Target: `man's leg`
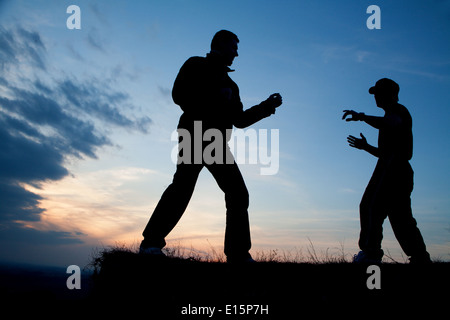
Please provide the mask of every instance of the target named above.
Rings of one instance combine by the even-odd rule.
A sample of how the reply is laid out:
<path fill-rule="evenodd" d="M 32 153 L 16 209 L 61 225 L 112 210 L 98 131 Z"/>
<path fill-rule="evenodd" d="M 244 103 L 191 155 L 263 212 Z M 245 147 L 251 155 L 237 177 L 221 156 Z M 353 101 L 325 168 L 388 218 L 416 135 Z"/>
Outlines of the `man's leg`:
<path fill-rule="evenodd" d="M 251 247 L 251 242 L 249 220 L 248 214 L 249 196 L 246 186 L 240 171 L 235 161 L 233 164 L 215 164 L 207 166 L 208 169 L 212 174 L 221 189 L 225 194 L 226 210 L 226 226 L 224 248 L 225 254 L 228 260 L 243 260 L 251 258 L 249 251 Z"/>
<path fill-rule="evenodd" d="M 383 230 L 382 226 L 386 215 L 384 206 L 382 185 L 381 185 L 384 174 L 381 169 L 377 166 L 365 191 L 360 204 L 360 223 L 361 227 L 359 243 L 359 247 L 367 256 L 370 260 L 381 260 L 384 253 L 381 248 L 381 244 L 383 236 Z"/>
<path fill-rule="evenodd" d="M 403 173 L 403 175 L 397 177 L 396 182 L 392 184 L 390 191 L 392 198 L 390 202 L 391 209 L 390 207 L 389 219 L 394 233 L 401 247 L 407 256 L 411 256 L 411 262 L 430 262 L 430 258 L 429 254 L 426 250 L 426 246 L 420 231 L 417 226 L 417 223 L 412 214 L 411 203 L 411 198 L 410 196 L 413 189 L 413 173 L 409 166 L 407 167 L 397 169 L 397 173 Z"/>
<path fill-rule="evenodd" d="M 424 262 L 429 262 L 430 258 L 429 254 L 426 249 L 426 246 L 420 231 L 417 226 L 417 222 L 413 217 L 410 203 L 410 199 L 398 199 L 398 204 L 392 208 L 392 213 L 389 214 L 389 219 L 394 233 L 401 247 L 407 256 L 411 257 L 411 261 Z"/>
<path fill-rule="evenodd" d="M 175 226 L 183 214 L 191 198 L 200 172 L 203 166 L 201 165 L 179 164 L 175 173 L 172 184 L 165 190 L 150 219 L 146 227 L 143 232 L 144 239 L 141 244 L 142 249 L 151 247 L 162 248 L 165 246 L 165 238 Z"/>

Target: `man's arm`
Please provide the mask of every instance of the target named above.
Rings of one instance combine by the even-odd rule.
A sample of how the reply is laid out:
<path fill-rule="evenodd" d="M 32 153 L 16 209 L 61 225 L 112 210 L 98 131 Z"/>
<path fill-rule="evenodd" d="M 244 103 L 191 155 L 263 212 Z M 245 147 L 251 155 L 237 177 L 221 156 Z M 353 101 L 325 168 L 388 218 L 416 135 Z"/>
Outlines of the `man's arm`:
<path fill-rule="evenodd" d="M 354 110 L 343 110 L 344 114 L 342 118 L 348 121 L 363 121 L 375 128 L 378 129 L 389 126 L 392 127 L 400 125 L 402 121 L 401 118 L 392 114 L 382 117 L 365 115 L 365 113 L 353 111 Z M 350 115 L 352 118 L 345 118 Z"/>
<path fill-rule="evenodd" d="M 365 137 L 362 133 L 360 133 L 361 139 L 355 137 L 351 135 L 347 138 L 347 140 L 350 146 L 359 149 L 364 150 L 373 155 L 376 157 L 379 157 L 379 149 L 367 143 L 367 141 Z"/>
<path fill-rule="evenodd" d="M 275 109 L 282 104 L 282 98 L 280 94 L 277 93 L 273 94 L 267 99 L 259 104 L 241 112 L 235 120 L 234 125 L 238 128 L 245 128 L 257 122 L 262 119 L 267 117 L 275 113 Z"/>

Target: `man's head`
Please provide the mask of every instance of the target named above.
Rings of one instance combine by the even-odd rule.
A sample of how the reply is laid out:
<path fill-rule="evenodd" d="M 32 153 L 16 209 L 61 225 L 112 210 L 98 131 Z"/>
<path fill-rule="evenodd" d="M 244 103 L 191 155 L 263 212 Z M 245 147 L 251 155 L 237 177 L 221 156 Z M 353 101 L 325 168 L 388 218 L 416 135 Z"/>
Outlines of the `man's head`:
<path fill-rule="evenodd" d="M 382 78 L 376 82 L 375 86 L 374 86 L 369 89 L 369 93 L 374 95 L 378 107 L 383 108 L 394 103 L 397 103 L 399 99 L 398 98 L 399 91 L 400 89 L 398 84 L 394 81 L 390 79 L 386 78 Z"/>
<path fill-rule="evenodd" d="M 229 31 L 225 30 L 219 30 L 214 36 L 211 43 L 211 52 L 216 52 L 222 56 L 227 66 L 231 66 L 233 62 L 234 58 L 238 56 L 238 52 L 237 54 L 239 40 L 237 36 L 233 33 Z"/>

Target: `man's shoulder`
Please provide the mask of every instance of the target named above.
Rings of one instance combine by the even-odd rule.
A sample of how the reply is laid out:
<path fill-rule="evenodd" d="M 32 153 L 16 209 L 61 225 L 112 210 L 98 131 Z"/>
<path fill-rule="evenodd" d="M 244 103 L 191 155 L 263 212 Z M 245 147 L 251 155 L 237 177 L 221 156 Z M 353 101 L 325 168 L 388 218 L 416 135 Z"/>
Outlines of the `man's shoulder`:
<path fill-rule="evenodd" d="M 186 60 L 187 61 L 183 64 L 186 66 L 191 66 L 202 65 L 206 62 L 206 58 L 205 57 L 197 56 L 193 56 Z"/>
<path fill-rule="evenodd" d="M 411 117 L 409 111 L 404 105 L 397 103 L 396 109 L 398 111 L 396 112 L 403 116 Z"/>
<path fill-rule="evenodd" d="M 412 124 L 412 119 L 411 115 L 409 111 L 404 105 L 397 103 L 396 109 L 395 113 L 403 120 L 401 121 L 409 126 L 413 125 Z"/>

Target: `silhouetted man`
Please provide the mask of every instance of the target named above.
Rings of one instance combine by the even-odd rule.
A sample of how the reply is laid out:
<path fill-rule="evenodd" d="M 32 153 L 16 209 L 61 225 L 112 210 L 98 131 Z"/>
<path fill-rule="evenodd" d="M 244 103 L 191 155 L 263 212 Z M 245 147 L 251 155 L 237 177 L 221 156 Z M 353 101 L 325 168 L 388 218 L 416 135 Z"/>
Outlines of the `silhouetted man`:
<path fill-rule="evenodd" d="M 202 134 L 210 129 L 219 130 L 223 136 L 221 149 L 217 150 L 223 159 L 212 163 L 201 157 L 207 144 L 200 147 L 193 142 L 190 149 L 179 149 L 177 168 L 171 185 L 165 190 L 150 219 L 143 233 L 144 239 L 140 246 L 140 253 L 151 254 L 163 254 L 161 250 L 166 244 L 165 238 L 175 226 L 184 212 L 192 196 L 199 173 L 204 167 L 208 169 L 225 195 L 226 209 L 226 225 L 224 249 L 228 262 L 253 262 L 249 252 L 251 245 L 248 211 L 249 197 L 247 189 L 239 169 L 228 146 L 229 134 L 232 127 L 244 128 L 275 113 L 275 108 L 281 105 L 282 101 L 280 94 L 274 94 L 260 104 L 244 111 L 240 98 L 238 87 L 227 73 L 234 71 L 229 68 L 238 54 L 238 37 L 230 31 L 220 30 L 212 39 L 210 53 L 205 57 L 190 57 L 181 68 L 174 83 L 172 94 L 174 102 L 180 106 L 183 111 L 178 124 L 179 146 L 185 137 L 180 133 L 191 133 L 192 138 L 198 131 Z"/>
<path fill-rule="evenodd" d="M 370 146 L 361 132 L 361 139 L 350 135 L 347 139 L 351 147 L 364 150 L 377 157 L 378 162 L 360 203 L 360 221 L 361 229 L 359 243 L 360 251 L 354 258 L 355 263 L 380 263 L 384 253 L 381 248 L 383 220 L 388 216 L 395 235 L 404 252 L 410 257 L 410 263 L 426 263 L 431 262 L 422 236 L 412 215 L 410 195 L 413 189 L 413 171 L 409 162 L 412 157 L 413 150 L 412 119 L 407 108 L 398 103 L 399 85 L 391 79 L 383 78 L 376 82 L 375 86 L 369 88 L 369 93 L 374 95 L 377 106 L 383 109 L 385 113 L 384 117 L 370 116 L 350 110 L 345 110 L 342 119 L 352 116 L 345 121 L 363 121 L 379 130 L 378 147 Z"/>

